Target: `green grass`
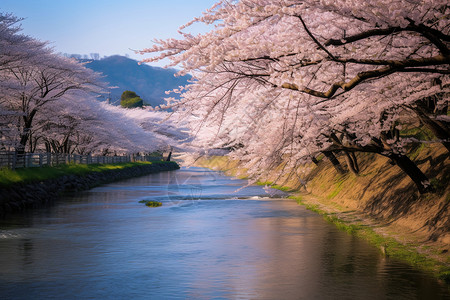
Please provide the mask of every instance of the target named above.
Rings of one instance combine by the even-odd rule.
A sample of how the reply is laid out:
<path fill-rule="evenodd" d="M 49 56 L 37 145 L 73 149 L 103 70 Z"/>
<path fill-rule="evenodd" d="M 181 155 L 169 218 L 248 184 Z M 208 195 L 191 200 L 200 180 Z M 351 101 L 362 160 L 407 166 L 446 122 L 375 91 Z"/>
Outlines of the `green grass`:
<path fill-rule="evenodd" d="M 410 151 L 408 151 L 407 155 L 411 160 L 415 160 L 419 155 L 426 147 L 426 144 L 422 143 L 421 143 L 419 144 L 418 144 L 413 147 L 412 147 Z"/>
<path fill-rule="evenodd" d="M 447 186 L 447 183 L 445 179 L 431 178 L 430 181 L 431 185 L 433 186 L 435 190 L 439 192 L 440 191 L 442 195 L 443 191 L 444 193 Z"/>
<path fill-rule="evenodd" d="M 400 132 L 400 136 L 405 137 L 413 137 L 419 140 L 430 140 L 432 139 L 434 135 L 433 134 L 428 128 L 420 126 L 421 127 L 411 127 L 403 129 Z"/>
<path fill-rule="evenodd" d="M 149 200 L 142 200 L 140 201 L 139 202 L 139 203 L 143 203 L 148 207 L 157 207 L 162 206 L 162 202 Z"/>
<path fill-rule="evenodd" d="M 318 205 L 306 204 L 301 196 L 292 196 L 288 198 L 296 200 L 299 205 L 303 205 L 308 209 L 322 215 L 325 220 L 333 224 L 339 229 L 345 231 L 349 234 L 362 238 L 379 249 L 385 255 L 395 259 L 401 260 L 409 264 L 433 274 L 438 278 L 450 284 L 450 268 L 438 261 L 427 257 L 416 250 L 417 245 L 405 245 L 398 242 L 392 238 L 385 237 L 377 233 L 370 227 L 359 223 L 346 221 L 339 218 L 335 215 L 322 210 Z"/>
<path fill-rule="evenodd" d="M 450 284 L 450 270 L 445 270 L 439 273 L 438 278 L 444 281 L 448 284 Z"/>
<path fill-rule="evenodd" d="M 272 183 L 274 182 L 266 181 L 262 182 L 258 181 L 256 184 L 260 186 L 265 186 L 267 185 L 271 187 L 269 188 L 272 188 L 286 192 L 289 192 L 294 191 L 296 190 L 285 186 L 274 184 Z"/>
<path fill-rule="evenodd" d="M 32 168 L 27 168 L 12 170 L 5 168 L 0 169 L 0 186 L 6 187 L 15 184 L 27 183 L 52 179 L 68 175 L 82 175 L 94 172 L 102 172 L 110 170 L 114 170 L 127 168 L 135 166 L 153 164 L 162 162 L 129 162 L 131 163 L 109 164 L 92 164 L 88 165 L 82 164 L 67 164 L 50 167 L 49 166 Z"/>
<path fill-rule="evenodd" d="M 263 181 L 258 181 L 256 184 L 260 186 L 270 185 L 274 183 L 273 182 L 267 181 L 265 181 L 261 182 Z"/>
<path fill-rule="evenodd" d="M 338 195 L 341 190 L 342 192 L 343 186 L 343 184 L 346 179 L 347 179 L 346 176 L 339 176 L 335 181 L 333 192 L 332 190 L 330 194 L 327 195 L 328 200 L 329 199 L 331 199 Z"/>

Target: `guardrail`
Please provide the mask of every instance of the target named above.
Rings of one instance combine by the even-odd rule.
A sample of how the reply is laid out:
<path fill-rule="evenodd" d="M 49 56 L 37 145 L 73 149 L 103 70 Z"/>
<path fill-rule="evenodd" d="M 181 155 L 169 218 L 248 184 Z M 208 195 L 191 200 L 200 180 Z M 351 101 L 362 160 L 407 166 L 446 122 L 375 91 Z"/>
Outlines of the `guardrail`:
<path fill-rule="evenodd" d="M 163 157 L 155 156 L 125 155 L 126 156 L 102 156 L 80 155 L 74 154 L 52 153 L 27 153 L 21 154 L 14 152 L 0 151 L 0 167 L 4 167 L 12 169 L 33 167 L 52 166 L 63 164 L 75 163 L 82 164 L 91 164 L 122 163 L 138 161 L 161 161 Z"/>

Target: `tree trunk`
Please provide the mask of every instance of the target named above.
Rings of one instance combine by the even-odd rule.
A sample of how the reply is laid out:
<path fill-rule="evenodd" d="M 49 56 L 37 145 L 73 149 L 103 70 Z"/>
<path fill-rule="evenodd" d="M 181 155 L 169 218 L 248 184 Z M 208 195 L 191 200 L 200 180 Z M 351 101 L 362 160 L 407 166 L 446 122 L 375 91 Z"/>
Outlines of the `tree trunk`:
<path fill-rule="evenodd" d="M 342 167 L 339 161 L 336 157 L 332 151 L 323 151 L 322 153 L 329 159 L 333 166 L 339 174 L 345 174 L 345 170 Z"/>
<path fill-rule="evenodd" d="M 28 141 L 29 136 L 24 127 L 24 129 L 20 135 L 20 140 L 19 144 L 17 148 L 17 154 L 22 155 L 25 153 L 25 148 Z"/>
<path fill-rule="evenodd" d="M 353 152 L 350 152 L 344 151 L 345 156 L 344 156 L 348 167 L 350 171 L 356 175 L 360 174 L 359 173 L 359 168 L 356 157 Z"/>
<path fill-rule="evenodd" d="M 21 155 L 25 153 L 26 146 L 29 140 L 32 124 L 33 119 L 37 111 L 36 110 L 32 110 L 30 114 L 22 117 L 24 122 L 24 127 L 21 134 L 20 135 L 20 142 L 19 146 L 17 150 L 17 153 Z"/>
<path fill-rule="evenodd" d="M 440 122 L 437 122 L 431 119 L 422 109 L 418 107 L 418 108 L 414 109 L 414 111 L 421 121 L 438 139 L 442 140 L 442 143 L 446 148 L 450 153 L 450 135 L 448 130 L 445 125 Z"/>
<path fill-rule="evenodd" d="M 172 152 L 173 151 L 170 151 L 168 156 L 166 160 L 166 161 L 170 161 L 171 160 Z"/>
<path fill-rule="evenodd" d="M 51 147 L 49 142 L 47 141 L 45 141 L 45 148 L 47 153 L 51 153 Z"/>
<path fill-rule="evenodd" d="M 314 156 L 311 156 L 311 159 L 314 164 L 318 166 L 319 162 Z"/>
<path fill-rule="evenodd" d="M 431 192 L 434 192 L 434 190 L 425 174 L 418 168 L 414 162 L 410 160 L 407 156 L 400 154 L 396 154 L 392 153 L 387 156 L 395 162 L 412 180 L 416 185 L 420 193 L 423 194 Z"/>
<path fill-rule="evenodd" d="M 351 152 L 349 153 L 351 160 L 352 158 L 353 164 L 357 173 L 359 174 L 360 170 L 358 162 L 356 156 L 354 152 Z"/>

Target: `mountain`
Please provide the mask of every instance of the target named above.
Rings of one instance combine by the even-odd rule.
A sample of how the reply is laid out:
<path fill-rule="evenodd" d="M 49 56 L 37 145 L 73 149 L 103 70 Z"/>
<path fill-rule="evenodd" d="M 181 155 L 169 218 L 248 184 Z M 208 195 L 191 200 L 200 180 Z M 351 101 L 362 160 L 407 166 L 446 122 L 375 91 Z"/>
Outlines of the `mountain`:
<path fill-rule="evenodd" d="M 109 86 L 116 86 L 119 88 L 111 89 L 111 104 L 120 105 L 120 95 L 126 90 L 135 91 L 144 101 L 144 103 L 156 106 L 165 103 L 164 98 L 169 96 L 165 92 L 186 84 L 190 78 L 189 76 L 177 77 L 173 76 L 178 70 L 154 67 L 144 64 L 139 65 L 137 61 L 123 56 L 115 55 L 96 60 L 82 60 L 88 63 L 85 66 L 95 71 L 105 74 L 105 81 L 109 83 Z"/>

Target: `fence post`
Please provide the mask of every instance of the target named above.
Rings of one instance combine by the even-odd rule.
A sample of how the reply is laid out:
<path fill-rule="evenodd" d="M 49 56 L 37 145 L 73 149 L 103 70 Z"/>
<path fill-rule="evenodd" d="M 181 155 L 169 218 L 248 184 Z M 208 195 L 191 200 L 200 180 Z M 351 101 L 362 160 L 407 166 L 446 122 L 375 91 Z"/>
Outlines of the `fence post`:
<path fill-rule="evenodd" d="M 12 164 L 12 169 L 13 171 L 16 167 L 17 159 L 17 151 L 14 151 L 13 155 Z"/>
<path fill-rule="evenodd" d="M 17 151 L 14 151 L 13 154 L 12 160 L 11 169 L 15 170 L 16 169 L 17 157 Z"/>
<path fill-rule="evenodd" d="M 10 153 L 7 153 L 7 167 L 12 169 L 12 152 L 8 152 Z"/>

